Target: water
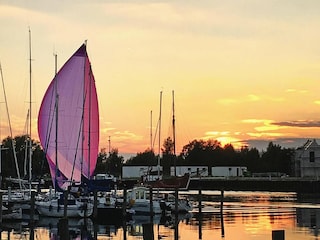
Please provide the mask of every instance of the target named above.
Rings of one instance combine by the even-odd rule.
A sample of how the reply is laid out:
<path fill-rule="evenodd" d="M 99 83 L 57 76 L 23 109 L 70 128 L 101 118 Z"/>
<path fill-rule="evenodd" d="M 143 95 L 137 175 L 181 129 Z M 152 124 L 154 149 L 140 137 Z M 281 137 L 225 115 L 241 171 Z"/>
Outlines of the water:
<path fill-rule="evenodd" d="M 320 201 L 315 198 L 308 199 L 299 197 L 294 193 L 245 192 L 224 192 L 223 216 L 220 212 L 220 192 L 216 191 L 202 191 L 202 205 L 201 214 L 199 214 L 198 203 L 196 200 L 198 195 L 197 191 L 183 192 L 188 195 L 194 202 L 195 208 L 190 214 L 178 215 L 178 225 L 175 224 L 175 216 L 154 217 L 153 224 L 150 224 L 150 217 L 136 216 L 124 226 L 93 222 L 90 219 L 86 220 L 68 220 L 68 229 L 66 223 L 58 219 L 50 218 L 40 218 L 33 230 L 29 227 L 27 222 L 4 223 L 2 227 L 1 239 L 94 239 L 131 240 L 180 239 L 185 240 L 206 239 L 240 240 L 244 239 L 251 240 L 272 240 L 272 230 L 284 230 L 286 240 L 313 240 L 318 239 L 320 223 Z M 115 216 L 106 216 L 106 219 L 112 220 Z"/>

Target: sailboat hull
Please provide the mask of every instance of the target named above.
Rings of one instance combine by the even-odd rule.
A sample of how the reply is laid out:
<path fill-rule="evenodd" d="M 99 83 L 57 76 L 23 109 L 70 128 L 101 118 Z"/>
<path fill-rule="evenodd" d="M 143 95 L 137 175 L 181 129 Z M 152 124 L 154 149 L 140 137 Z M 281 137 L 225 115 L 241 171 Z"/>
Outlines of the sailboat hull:
<path fill-rule="evenodd" d="M 59 204 L 57 200 L 51 200 L 47 201 L 42 201 L 36 202 L 36 208 L 40 215 L 44 216 L 57 217 L 64 217 L 64 206 L 63 204 Z M 72 204 L 67 204 L 67 217 L 72 217 L 76 218 L 89 217 L 92 215 L 93 211 L 93 205 L 94 204 L 85 202 L 76 201 Z"/>

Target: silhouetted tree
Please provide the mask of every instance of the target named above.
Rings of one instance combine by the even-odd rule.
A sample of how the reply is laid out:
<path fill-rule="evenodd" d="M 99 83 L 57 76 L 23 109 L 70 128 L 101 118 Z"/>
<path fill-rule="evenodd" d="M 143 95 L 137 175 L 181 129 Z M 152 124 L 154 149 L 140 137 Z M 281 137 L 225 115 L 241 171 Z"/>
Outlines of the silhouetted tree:
<path fill-rule="evenodd" d="M 260 156 L 258 149 L 254 148 L 250 148 L 249 150 L 248 146 L 242 146 L 238 155 L 241 160 L 242 164 L 240 165 L 246 166 L 249 172 L 257 172 L 259 161 L 261 161 Z"/>
<path fill-rule="evenodd" d="M 150 149 L 148 149 L 141 153 L 136 153 L 138 154 L 134 157 L 129 158 L 126 162 L 126 165 L 131 165 L 140 166 L 138 165 L 152 166 L 157 165 L 157 160 L 158 162 L 157 156 L 155 156 L 154 151 Z"/>
<path fill-rule="evenodd" d="M 95 170 L 95 174 L 102 173 L 107 173 L 107 164 L 106 162 L 108 154 L 106 150 L 106 148 L 102 148 L 98 155 L 97 162 Z"/>
<path fill-rule="evenodd" d="M 107 173 L 111 174 L 117 177 L 118 177 L 121 175 L 123 162 L 124 162 L 124 158 L 122 156 L 118 156 L 118 149 L 115 148 L 111 150 L 110 154 L 107 158 L 106 161 L 107 169 Z"/>
<path fill-rule="evenodd" d="M 221 143 L 216 140 L 206 140 L 208 141 L 200 140 L 193 140 L 193 141 L 183 147 L 181 154 L 181 160 L 180 164 L 187 165 L 206 165 L 211 166 L 213 165 L 213 161 L 215 161 L 220 157 L 221 153 Z"/>
<path fill-rule="evenodd" d="M 18 177 L 16 169 L 18 167 L 20 176 L 22 178 L 28 178 L 29 170 L 29 161 L 27 151 L 27 147 L 28 135 L 22 135 L 20 136 L 15 136 L 14 139 L 8 137 L 2 140 L 2 148 L 5 149 L 1 151 L 2 169 L 2 174 L 3 178 L 10 177 Z M 31 165 L 33 178 L 40 177 L 45 174 L 49 174 L 49 169 L 45 154 L 42 149 L 39 142 L 32 139 L 31 141 L 32 159 Z M 15 161 L 14 152 L 13 148 L 15 148 L 15 152 L 18 166 L 17 167 Z"/>

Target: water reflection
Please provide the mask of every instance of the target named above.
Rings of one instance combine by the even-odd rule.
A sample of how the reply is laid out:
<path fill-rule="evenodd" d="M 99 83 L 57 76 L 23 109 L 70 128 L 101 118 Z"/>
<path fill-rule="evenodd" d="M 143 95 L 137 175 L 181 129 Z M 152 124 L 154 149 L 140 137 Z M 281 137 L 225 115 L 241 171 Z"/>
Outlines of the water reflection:
<path fill-rule="evenodd" d="M 185 240 L 204 239 L 222 239 L 226 240 L 237 239 L 261 240 L 270 239 L 272 230 L 281 229 L 285 230 L 286 239 L 296 239 L 309 240 L 319 237 L 320 217 L 320 205 L 310 202 L 297 200 L 292 194 L 278 193 L 231 193 L 225 192 L 224 201 L 222 205 L 220 200 L 221 196 L 219 192 L 217 196 L 212 195 L 208 197 L 204 193 L 200 209 L 197 201 L 195 204 L 194 212 L 183 215 L 157 215 L 153 217 L 147 216 L 133 216 L 130 221 L 122 222 L 117 222 L 115 216 L 106 216 L 107 222 L 95 221 L 88 219 L 72 219 L 40 218 L 33 227 L 26 222 L 3 223 L 1 227 L 2 231 L 1 235 L 1 239 L 53 239 L 96 239 L 133 240 L 142 239 L 146 240 L 165 239 L 181 239 Z M 209 197 L 214 198 L 216 197 L 216 201 L 208 200 Z M 110 220 L 115 219 L 114 223 Z"/>

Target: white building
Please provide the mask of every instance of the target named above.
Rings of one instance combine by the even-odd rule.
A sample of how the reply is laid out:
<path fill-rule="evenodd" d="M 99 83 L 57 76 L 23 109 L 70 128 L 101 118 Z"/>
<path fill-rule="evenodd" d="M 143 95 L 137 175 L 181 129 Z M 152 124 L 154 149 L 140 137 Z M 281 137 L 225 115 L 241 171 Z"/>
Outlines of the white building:
<path fill-rule="evenodd" d="M 315 139 L 311 140 L 309 140 L 302 146 L 296 149 L 294 159 L 294 175 L 297 177 L 314 177 L 318 178 L 320 175 L 320 144 L 319 146 Z"/>
<path fill-rule="evenodd" d="M 181 176 L 187 173 L 191 176 L 189 177 L 203 177 L 208 176 L 208 166 L 176 166 L 176 173 L 177 176 Z M 175 176 L 175 167 L 173 166 L 171 166 L 170 169 L 170 174 L 171 176 Z"/>
<path fill-rule="evenodd" d="M 212 167 L 212 176 L 217 177 L 237 177 L 244 176 L 245 172 L 247 172 L 247 167 L 241 166 L 215 166 L 217 167 Z"/>
<path fill-rule="evenodd" d="M 158 170 L 158 166 L 134 166 L 128 165 L 122 167 L 122 178 L 125 179 L 141 179 L 151 181 L 151 180 L 162 179 L 162 165 L 161 167 L 160 165 Z"/>

